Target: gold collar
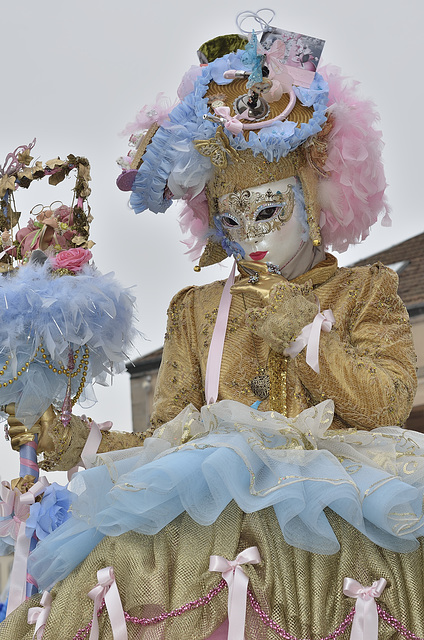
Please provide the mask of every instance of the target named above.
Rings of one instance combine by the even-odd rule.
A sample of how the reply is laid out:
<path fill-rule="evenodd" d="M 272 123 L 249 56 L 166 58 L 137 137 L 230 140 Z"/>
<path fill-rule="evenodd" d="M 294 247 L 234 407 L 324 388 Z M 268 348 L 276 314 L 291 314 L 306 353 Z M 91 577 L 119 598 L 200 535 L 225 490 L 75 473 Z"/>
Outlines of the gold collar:
<path fill-rule="evenodd" d="M 312 281 L 313 286 L 321 285 L 332 277 L 333 277 L 338 267 L 337 259 L 332 254 L 326 253 L 324 260 L 315 265 L 312 269 L 305 273 L 298 276 L 290 281 L 299 284 L 303 284 L 307 281 Z"/>
<path fill-rule="evenodd" d="M 326 253 L 325 259 L 318 263 L 310 270 L 289 281 L 298 284 L 303 284 L 308 281 L 311 281 L 314 287 L 323 283 L 333 277 L 338 267 L 337 259 L 332 254 Z M 241 260 L 236 264 L 241 275 L 243 283 L 254 271 L 258 274 L 259 280 L 257 284 L 252 283 L 251 286 L 257 289 L 261 289 L 261 284 L 265 289 L 269 289 L 271 284 L 275 284 L 279 278 L 284 279 L 284 277 L 268 272 L 267 264 L 260 262 L 254 262 Z"/>

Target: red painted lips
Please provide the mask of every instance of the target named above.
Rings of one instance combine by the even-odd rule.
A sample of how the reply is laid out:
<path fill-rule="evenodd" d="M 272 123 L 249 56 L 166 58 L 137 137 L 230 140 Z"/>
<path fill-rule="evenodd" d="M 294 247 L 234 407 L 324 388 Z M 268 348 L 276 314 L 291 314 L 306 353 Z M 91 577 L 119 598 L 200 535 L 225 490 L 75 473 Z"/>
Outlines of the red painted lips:
<path fill-rule="evenodd" d="M 254 261 L 261 261 L 265 257 L 268 252 L 266 251 L 261 251 L 259 252 L 254 252 L 249 254 L 249 257 Z"/>

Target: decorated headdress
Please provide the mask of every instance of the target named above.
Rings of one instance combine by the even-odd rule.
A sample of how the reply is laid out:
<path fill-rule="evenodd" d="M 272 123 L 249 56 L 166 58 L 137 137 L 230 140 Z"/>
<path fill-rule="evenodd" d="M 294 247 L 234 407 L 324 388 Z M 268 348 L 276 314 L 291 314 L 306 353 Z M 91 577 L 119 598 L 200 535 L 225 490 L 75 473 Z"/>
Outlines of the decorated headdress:
<path fill-rule="evenodd" d="M 217 37 L 201 46 L 198 53 L 201 64 L 190 69 L 184 76 L 178 92 L 179 102 L 172 107 L 160 94 L 156 105 L 143 108 L 132 125 L 127 126 L 134 147 L 127 157 L 117 160 L 124 170 L 116 182 L 122 190 L 132 191 L 130 203 L 136 213 L 149 209 L 154 212 L 164 212 L 175 198 L 182 198 L 187 203 L 181 215 L 181 227 L 192 234 L 187 243 L 194 260 L 202 253 L 200 266 L 219 262 L 233 251 L 214 222 L 217 198 L 226 193 L 292 176 L 300 178 L 306 210 L 310 236 L 315 245 L 323 244 L 340 252 L 365 238 L 380 214 L 384 214 L 382 225 L 391 224 L 384 194 L 386 185 L 381 157 L 382 146 L 381 133 L 373 128 L 378 116 L 372 103 L 357 98 L 357 83 L 344 78 L 336 67 L 318 67 L 324 41 L 265 25 L 260 43 L 254 31 L 249 39 L 235 34 Z"/>

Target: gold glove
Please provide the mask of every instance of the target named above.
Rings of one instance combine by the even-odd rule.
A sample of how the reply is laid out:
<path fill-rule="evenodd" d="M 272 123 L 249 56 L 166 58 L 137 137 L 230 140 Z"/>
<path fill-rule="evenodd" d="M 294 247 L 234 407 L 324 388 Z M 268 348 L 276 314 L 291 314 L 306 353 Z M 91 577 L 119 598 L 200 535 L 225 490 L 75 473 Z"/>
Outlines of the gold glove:
<path fill-rule="evenodd" d="M 13 403 L 6 406 L 5 410 L 9 415 L 8 419 L 9 429 L 9 434 L 11 441 L 11 445 L 13 449 L 19 451 L 20 447 L 34 440 L 37 433 L 39 437 L 37 448 L 37 454 L 43 451 L 51 453 L 54 449 L 54 443 L 49 433 L 49 430 L 56 420 L 56 415 L 52 405 L 47 409 L 30 430 L 25 426 L 15 417 L 15 404 Z"/>
<path fill-rule="evenodd" d="M 238 264 L 241 273 L 244 277 L 231 287 L 231 294 L 248 294 L 249 297 L 256 296 L 259 304 L 268 302 L 271 289 L 280 282 L 288 283 L 288 281 L 280 275 L 273 273 L 269 273 L 267 265 L 263 263 L 240 260 Z"/>
<path fill-rule="evenodd" d="M 281 281 L 272 288 L 269 294 L 269 304 L 264 308 L 254 308 L 246 311 L 246 324 L 254 333 L 264 339 L 276 353 L 283 353 L 290 343 L 297 338 L 303 328 L 312 322 L 319 309 L 312 291 L 312 286 L 310 282 L 300 285 L 279 280 Z"/>

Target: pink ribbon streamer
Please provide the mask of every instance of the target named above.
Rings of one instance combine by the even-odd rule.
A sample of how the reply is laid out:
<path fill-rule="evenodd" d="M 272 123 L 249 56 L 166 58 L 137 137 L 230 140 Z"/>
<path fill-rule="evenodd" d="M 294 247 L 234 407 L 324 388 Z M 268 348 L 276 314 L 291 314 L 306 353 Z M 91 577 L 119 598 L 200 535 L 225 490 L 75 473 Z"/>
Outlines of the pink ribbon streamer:
<path fill-rule="evenodd" d="M 44 591 L 40 603 L 41 607 L 33 607 L 28 610 L 28 624 L 32 625 L 36 624 L 33 636 L 33 639 L 41 640 L 47 621 L 50 612 L 52 600 L 52 596 L 48 591 Z"/>
<path fill-rule="evenodd" d="M 224 287 L 220 302 L 216 321 L 209 350 L 205 378 L 205 395 L 207 404 L 213 404 L 217 401 L 221 365 L 226 331 L 231 303 L 232 295 L 230 291 L 235 279 L 235 272 L 236 262 L 234 262 L 230 275 Z"/>
<path fill-rule="evenodd" d="M 114 422 L 108 421 L 99 424 L 91 420 L 88 424 L 90 432 L 80 456 L 83 465 L 87 470 L 91 465 L 91 460 L 97 453 L 102 437 L 101 431 L 107 431 L 111 429 Z M 72 477 L 78 470 L 78 465 L 68 470 L 68 481 L 70 481 Z"/>
<path fill-rule="evenodd" d="M 7 512 L 10 519 L 2 524 L 0 528 L 0 536 L 5 536 L 9 535 L 16 540 L 15 547 L 13 564 L 10 579 L 10 586 L 8 603 L 6 616 L 26 600 L 26 590 L 27 562 L 30 548 L 31 536 L 26 536 L 26 521 L 30 512 L 30 507 L 35 501 L 36 496 L 43 492 L 49 484 L 47 478 L 43 477 L 26 492 L 22 494 L 16 489 L 13 491 L 3 482 L 0 490 L 2 497 L 7 493 L 5 503 L 0 505 L 2 513 Z M 11 496 L 13 497 L 13 503 L 12 505 Z"/>
<path fill-rule="evenodd" d="M 210 558 L 209 570 L 221 572 L 224 579 L 227 583 L 229 592 L 228 595 L 228 640 L 243 640 L 244 636 L 248 579 L 241 566 L 243 564 L 259 564 L 261 560 L 258 549 L 254 546 L 249 548 L 238 554 L 234 561 L 230 561 L 221 556 L 213 555 Z"/>
<path fill-rule="evenodd" d="M 306 362 L 315 372 L 319 374 L 319 344 L 321 331 L 330 332 L 335 320 L 332 310 L 328 309 L 322 312 L 319 311 L 312 322 L 304 327 L 299 335 L 284 351 L 284 355 L 293 358 L 299 354 L 305 346 L 307 346 L 306 355 Z"/>
<path fill-rule="evenodd" d="M 355 580 L 350 578 L 344 578 L 343 593 L 349 597 L 356 598 L 355 611 L 355 615 L 352 624 L 350 640 L 378 640 L 378 613 L 375 598 L 380 596 L 387 583 L 385 579 L 381 578 L 373 583 L 370 587 L 365 587 Z"/>
<path fill-rule="evenodd" d="M 90 591 L 88 595 L 94 602 L 94 608 L 91 632 L 88 640 L 99 640 L 99 630 L 97 613 L 104 599 L 109 616 L 114 640 L 128 640 L 128 637 L 124 613 L 114 574 L 113 567 L 107 567 L 103 569 L 100 569 L 97 573 L 98 584 Z"/>

